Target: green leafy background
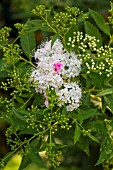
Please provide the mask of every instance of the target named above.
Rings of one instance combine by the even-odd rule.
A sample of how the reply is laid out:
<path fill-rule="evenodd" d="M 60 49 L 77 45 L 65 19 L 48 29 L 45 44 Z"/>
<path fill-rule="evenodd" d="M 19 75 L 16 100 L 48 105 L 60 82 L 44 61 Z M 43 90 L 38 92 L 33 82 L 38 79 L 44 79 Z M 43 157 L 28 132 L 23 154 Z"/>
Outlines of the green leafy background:
<path fill-rule="evenodd" d="M 71 138 L 70 140 L 71 135 L 67 137 L 61 132 L 60 140 L 64 142 L 66 140 L 66 144 L 70 146 L 69 148 L 63 150 L 63 156 L 64 154 L 62 166 L 55 169 L 61 170 L 65 169 L 76 170 L 102 170 L 102 165 L 94 166 L 97 161 L 97 164 L 102 163 L 102 160 L 105 160 L 109 156 L 107 153 L 110 149 L 110 141 L 107 141 L 107 133 L 105 135 L 103 145 L 107 147 L 105 151 L 104 147 L 99 158 L 99 145 L 97 139 L 90 133 L 86 135 L 96 143 L 91 141 L 81 134 L 81 126 L 89 117 L 89 121 L 94 115 L 95 117 L 93 123 L 87 123 L 86 128 L 94 128 L 94 130 L 98 129 L 98 131 L 102 130 L 106 133 L 106 127 L 104 127 L 101 120 L 96 119 L 96 117 L 102 114 L 94 108 L 92 110 L 90 107 L 90 102 L 88 107 L 86 102 L 89 102 L 89 91 L 84 96 L 85 100 L 84 101 L 84 107 L 79 107 L 78 114 L 76 118 L 80 124 L 76 124 L 74 131 L 73 129 L 74 137 L 74 143 L 78 143 L 77 144 L 76 148 L 73 144 Z M 100 39 L 99 46 L 102 44 L 100 32 L 99 30 L 106 34 L 105 37 L 110 35 L 110 31 L 108 25 L 106 25 L 104 20 L 101 16 L 94 12 L 95 10 L 101 13 L 106 20 L 107 14 L 108 16 L 107 10 L 109 7 L 109 3 L 107 0 L 103 1 L 93 0 L 83 0 L 74 2 L 74 0 L 70 1 L 65 1 L 65 3 L 60 1 L 45 1 L 40 2 L 32 1 L 32 2 L 27 0 L 25 1 L 19 0 L 11 1 L 10 6 L 12 10 L 11 13 L 11 18 L 4 18 L 4 20 L 1 20 L 1 26 L 5 25 L 12 26 L 12 23 L 16 22 L 18 18 L 23 22 L 29 17 L 33 17 L 30 11 L 34 8 L 36 4 L 42 3 L 48 7 L 51 3 L 51 7 L 57 11 L 60 11 L 64 9 L 64 4 L 71 6 L 77 6 L 81 8 L 81 9 L 85 11 L 89 8 L 92 8 L 89 11 L 93 19 L 93 23 L 86 21 L 84 22 L 85 26 L 85 32 L 92 36 L 94 34 Z M 113 89 L 112 87 L 113 83 L 111 80 L 107 86 L 108 88 L 104 90 L 103 87 L 106 87 L 102 79 L 94 78 L 96 77 L 93 73 L 90 75 L 90 79 L 94 80 L 95 84 L 99 84 L 97 88 L 102 88 L 101 92 L 96 94 L 97 97 L 102 97 L 103 101 L 103 112 L 106 107 L 107 102 L 108 113 L 109 111 L 113 114 L 113 107 L 112 105 L 113 97 L 111 94 L 113 93 Z M 34 33 L 25 32 L 27 33 L 20 38 L 20 43 L 25 54 L 30 61 L 29 53 L 34 49 L 35 45 Z M 5 136 L 4 134 L 6 129 L 9 125 L 2 119 L 0 119 L 0 133 L 3 135 L 0 135 L 0 143 L 2 144 L 0 149 L 1 153 L 0 152 L 1 159 L 10 149 L 6 145 L 5 140 Z M 10 160 L 4 170 L 14 169 L 18 168 L 21 157 L 16 154 Z M 40 20 L 40 25 L 38 21 L 38 27 L 42 30 L 41 34 L 41 38 L 51 35 L 51 29 L 44 27 Z M 18 120 L 19 125 L 23 126 L 23 117 L 21 117 L 15 109 L 15 117 L 13 117 L 13 121 Z M 32 28 L 37 30 L 37 20 L 32 21 L 28 19 L 29 27 L 32 31 Z M 40 166 L 43 166 L 42 161 L 39 156 L 36 160 L 35 151 L 30 153 L 34 154 L 31 156 L 32 160 L 34 156 L 33 162 L 35 163 L 39 161 Z M 31 169 L 36 170 L 44 170 L 40 168 L 33 164 L 28 166 L 27 170 Z M 0 75 L 1 81 L 5 78 L 6 72 L 3 70 Z M 23 98 L 16 97 L 16 99 L 20 104 L 24 102 Z M 91 85 L 89 79 L 83 77 L 80 78 L 87 80 L 87 87 Z M 5 7 L 4 12 L 7 8 L 7 4 L 1 4 L 1 8 Z M 12 33 L 12 40 L 15 36 L 15 29 Z M 54 42 L 58 35 L 56 33 L 52 41 Z M 27 146 L 33 151 L 34 148 L 30 146 Z M 108 123 L 109 126 L 112 126 L 112 123 Z M 4 92 L 0 91 L 0 95 Z M 90 157 L 86 156 L 90 153 Z M 80 147 L 83 151 L 79 150 Z M 93 32 L 89 31 L 93 29 Z M 5 92 L 4 95 L 8 95 Z M 38 36 L 40 33 L 38 31 Z M 90 145 L 90 150 L 88 149 Z M 105 170 L 110 170 L 106 168 Z M 96 23 L 96 27 L 95 25 L 94 22 Z M 47 31 L 48 33 L 44 33 Z M 32 41 L 29 40 L 32 39 Z"/>

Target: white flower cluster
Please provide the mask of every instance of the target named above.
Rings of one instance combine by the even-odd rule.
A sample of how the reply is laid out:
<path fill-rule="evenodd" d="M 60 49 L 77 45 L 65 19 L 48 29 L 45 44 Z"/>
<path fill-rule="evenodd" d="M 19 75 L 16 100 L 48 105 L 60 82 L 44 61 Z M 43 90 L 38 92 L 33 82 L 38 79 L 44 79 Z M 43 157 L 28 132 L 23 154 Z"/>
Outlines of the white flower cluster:
<path fill-rule="evenodd" d="M 55 88 L 55 91 L 61 104 L 58 105 L 61 106 L 65 104 L 66 104 L 67 108 L 68 111 L 72 111 L 78 107 L 79 107 L 80 101 L 82 95 L 82 91 L 81 89 L 75 81 L 76 76 L 78 76 L 81 70 L 81 61 L 77 58 L 77 54 L 73 53 L 75 52 L 70 53 L 63 49 L 63 45 L 59 39 L 57 39 L 54 44 L 52 48 L 51 47 L 51 40 L 46 42 L 40 46 L 40 48 L 35 52 L 34 57 L 36 61 L 37 69 L 33 69 L 31 77 L 33 81 L 38 83 L 38 86 L 34 85 L 37 92 L 43 93 L 45 97 L 45 101 L 46 107 L 48 104 L 46 91 L 47 87 L 51 87 Z"/>

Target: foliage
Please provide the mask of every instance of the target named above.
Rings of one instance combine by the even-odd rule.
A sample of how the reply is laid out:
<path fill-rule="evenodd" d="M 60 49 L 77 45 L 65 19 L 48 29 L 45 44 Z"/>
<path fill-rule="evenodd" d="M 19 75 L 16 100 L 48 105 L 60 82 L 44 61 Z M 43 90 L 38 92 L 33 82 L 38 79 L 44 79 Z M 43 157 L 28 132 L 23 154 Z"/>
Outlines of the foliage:
<path fill-rule="evenodd" d="M 43 0 L 39 1 L 31 0 L 33 1 L 27 0 L 12 0 L 11 3 L 12 13 L 13 11 L 12 15 L 13 19 L 15 19 L 19 18 L 23 20 L 25 20 L 28 16 L 29 18 L 32 14 L 31 11 L 37 4 L 39 5 L 43 5 L 47 7 L 48 9 L 51 5 L 51 8 L 58 12 L 58 11 L 63 10 L 64 12 L 64 8 L 67 6 L 71 6 L 69 7 L 76 6 L 80 8 L 84 11 L 87 11 L 88 8 L 94 9 L 94 10 L 99 12 L 102 13 L 104 14 L 102 15 L 106 15 L 106 12 L 109 6 L 109 1 L 105 0 L 106 1 L 90 0 L 80 0 L 82 1 L 76 0 L 77 1 L 71 0 L 66 0 L 62 1 L 58 0 L 47 0 L 49 1 Z"/>
<path fill-rule="evenodd" d="M 113 41 L 112 29 L 113 19 L 113 3 L 111 3 L 110 15 L 107 23 L 100 14 L 90 9 L 85 13 L 76 7 L 66 7 L 65 11 L 57 13 L 46 8 L 41 4 L 31 11 L 39 18 L 37 19 L 30 19 L 24 24 L 14 24 L 18 31 L 18 37 L 11 42 L 10 37 L 11 28 L 5 27 L 0 30 L 0 47 L 2 56 L 0 60 L 0 78 L 1 82 L 0 87 L 2 94 L 0 98 L 0 114 L 1 118 L 5 118 L 9 125 L 6 132 L 6 136 L 7 144 L 11 147 L 11 151 L 5 156 L 1 162 L 1 168 L 2 170 L 11 157 L 18 151 L 22 158 L 21 164 L 18 169 L 22 170 L 28 166 L 32 162 L 41 168 L 45 168 L 45 159 L 48 159 L 53 167 L 56 167 L 60 165 L 60 161 L 62 157 L 62 152 L 67 146 L 66 142 L 68 138 L 72 140 L 74 145 L 75 145 L 82 150 L 89 156 L 89 151 L 90 143 L 93 142 L 98 144 L 100 148 L 100 154 L 98 159 L 96 165 L 103 164 L 112 160 L 113 156 L 112 146 L 113 144 L 113 104 L 112 106 L 113 98 L 113 49 L 112 45 Z M 34 32 L 40 29 L 51 33 L 52 37 L 51 44 L 51 51 L 59 38 L 63 45 L 63 54 L 70 54 L 69 58 L 71 61 L 71 52 L 75 53 L 81 62 L 81 70 L 80 74 L 74 77 L 70 77 L 69 79 L 63 77 L 68 83 L 72 82 L 77 83 L 78 79 L 82 89 L 82 98 L 80 102 L 80 107 L 68 112 L 66 100 L 63 105 L 59 105 L 58 97 L 56 89 L 52 85 L 45 89 L 47 90 L 41 92 L 37 90 L 39 86 L 39 81 L 35 81 L 31 80 L 31 76 L 34 70 L 38 71 L 38 60 L 34 62 L 33 58 L 37 52 Z M 106 35 L 109 41 L 105 42 L 102 35 Z M 40 153 L 45 150 L 45 158 L 43 159 Z M 45 47 L 43 43 L 42 46 L 37 47 L 40 53 L 40 50 Z M 49 104 L 46 106 L 44 102 L 46 97 Z M 58 142 L 57 138 L 61 139 L 63 142 Z M 68 70 L 69 66 L 64 69 Z M 63 83 L 63 88 L 66 86 Z"/>

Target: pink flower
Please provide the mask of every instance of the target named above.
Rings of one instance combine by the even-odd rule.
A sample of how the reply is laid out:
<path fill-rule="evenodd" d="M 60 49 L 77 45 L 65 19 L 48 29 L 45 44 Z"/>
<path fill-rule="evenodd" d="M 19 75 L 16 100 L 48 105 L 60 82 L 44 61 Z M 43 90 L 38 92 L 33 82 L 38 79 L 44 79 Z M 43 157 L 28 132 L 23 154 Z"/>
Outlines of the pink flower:
<path fill-rule="evenodd" d="M 54 71 L 58 74 L 62 68 L 63 64 L 59 62 L 57 62 L 53 64 Z"/>

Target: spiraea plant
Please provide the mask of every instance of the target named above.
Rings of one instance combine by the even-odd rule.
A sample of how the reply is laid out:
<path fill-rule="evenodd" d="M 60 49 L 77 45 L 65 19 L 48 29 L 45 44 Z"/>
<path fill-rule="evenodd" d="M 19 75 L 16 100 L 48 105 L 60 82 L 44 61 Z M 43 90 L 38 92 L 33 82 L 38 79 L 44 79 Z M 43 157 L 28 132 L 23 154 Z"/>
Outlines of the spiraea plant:
<path fill-rule="evenodd" d="M 76 7 L 66 7 L 65 11 L 57 13 L 48 9 L 41 5 L 32 10 L 33 14 L 39 19 L 28 19 L 25 24 L 18 23 L 14 25 L 18 31 L 18 37 L 14 40 L 10 40 L 10 34 L 11 28 L 5 27 L 0 30 L 0 47 L 1 51 L 0 68 L 0 114 L 1 118 L 4 118 L 9 125 L 6 132 L 6 141 L 11 150 L 1 161 L 1 169 L 3 169 L 13 154 L 17 153 L 21 155 L 21 163 L 18 170 L 22 170 L 28 166 L 32 162 L 39 166 L 37 167 L 46 168 L 46 160 L 49 160 L 51 166 L 56 167 L 62 163 L 62 149 L 67 148 L 66 137 L 70 138 L 73 142 L 73 145 L 77 145 L 82 150 L 89 156 L 89 147 L 91 142 L 97 142 L 100 148 L 99 156 L 96 165 L 102 164 L 104 166 L 113 159 L 113 82 L 113 37 L 112 33 L 113 15 L 113 4 L 111 3 L 110 15 L 107 22 L 104 19 L 100 14 L 90 9 L 85 13 Z M 42 41 L 41 45 L 37 45 L 35 39 L 35 31 L 40 30 L 50 32 L 51 36 L 47 39 Z M 45 150 L 45 158 L 41 157 L 41 152 Z M 64 141 L 62 138 L 64 134 Z"/>

